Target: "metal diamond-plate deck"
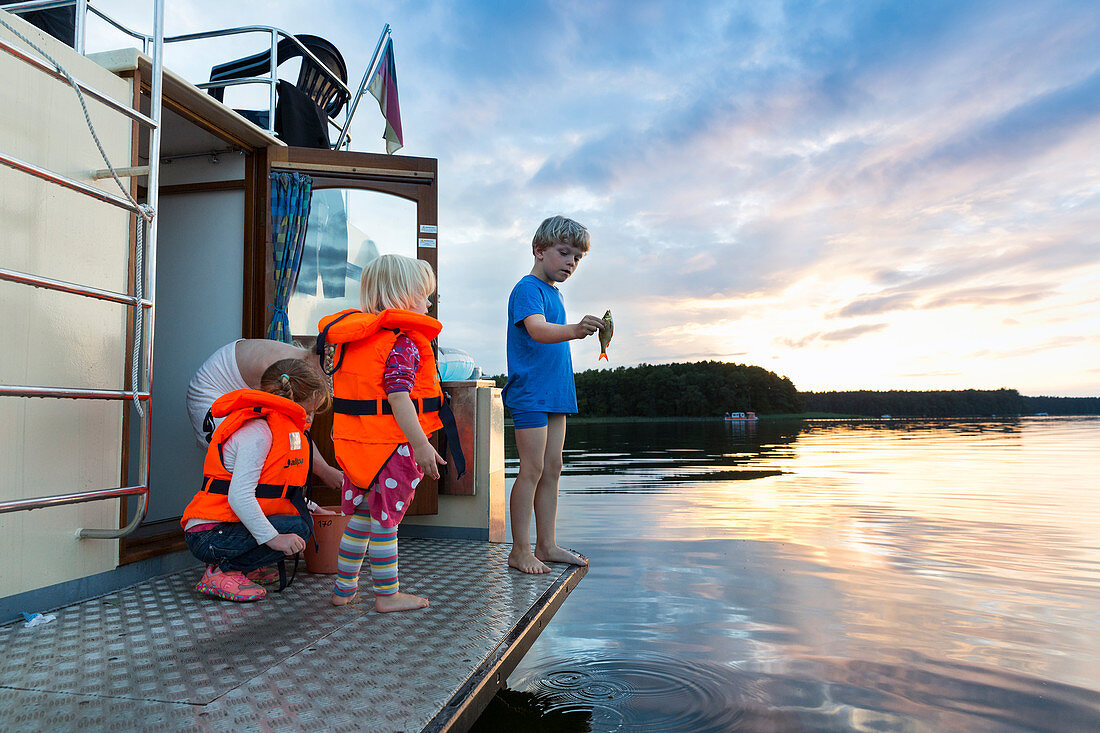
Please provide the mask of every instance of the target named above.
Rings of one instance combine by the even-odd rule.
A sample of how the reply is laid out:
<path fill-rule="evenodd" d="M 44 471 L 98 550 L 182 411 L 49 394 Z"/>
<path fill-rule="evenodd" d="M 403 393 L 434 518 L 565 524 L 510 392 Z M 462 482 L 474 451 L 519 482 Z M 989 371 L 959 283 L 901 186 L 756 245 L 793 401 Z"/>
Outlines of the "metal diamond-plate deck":
<path fill-rule="evenodd" d="M 198 569 L 156 578 L 125 590 L 55 611 L 57 621 L 28 629 L 19 623 L 0 628 L 0 727 L 4 731 L 89 728 L 98 731 L 163 730 L 318 730 L 419 731 L 431 722 L 479 667 L 502 654 L 536 612 L 577 583 L 585 570 L 559 564 L 546 575 L 526 575 L 506 568 L 507 545 L 468 541 L 401 539 L 401 590 L 430 597 L 430 608 L 412 613 L 376 614 L 371 603 L 335 608 L 329 602 L 334 576 L 300 573 L 293 586 L 256 604 L 234 604 L 194 593 Z"/>

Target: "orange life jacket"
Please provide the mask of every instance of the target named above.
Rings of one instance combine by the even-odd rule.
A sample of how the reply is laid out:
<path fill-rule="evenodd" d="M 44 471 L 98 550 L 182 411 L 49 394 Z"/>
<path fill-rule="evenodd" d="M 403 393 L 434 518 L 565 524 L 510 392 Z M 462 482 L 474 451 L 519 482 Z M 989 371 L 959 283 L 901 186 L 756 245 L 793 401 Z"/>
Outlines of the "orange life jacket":
<path fill-rule="evenodd" d="M 398 445 L 408 442 L 392 413 L 383 382 L 385 364 L 398 336 L 403 333 L 412 340 L 419 352 L 420 362 L 410 394 L 422 429 L 427 436 L 444 426 L 438 414 L 444 400 L 431 343 L 443 327 L 437 319 L 405 310 L 390 309 L 378 314 L 368 314 L 351 308 L 323 318 L 318 324 L 323 342 L 338 344 L 333 382 L 334 395 L 332 436 L 338 462 L 356 486 L 368 488 Z"/>
<path fill-rule="evenodd" d="M 224 467 L 222 452 L 225 441 L 248 421 L 255 419 L 265 419 L 272 433 L 272 445 L 263 465 L 256 491 L 257 500 L 265 516 L 299 514 L 306 508 L 303 492 L 310 476 L 312 451 L 309 438 L 305 431 L 308 426 L 304 407 L 290 400 L 258 390 L 242 389 L 224 394 L 213 403 L 211 410 L 213 417 L 225 417 L 213 433 L 204 464 L 204 485 L 184 510 L 180 525 L 185 527 L 188 520 L 198 518 L 216 521 L 240 521 L 228 503 L 228 489 L 232 474 Z"/>

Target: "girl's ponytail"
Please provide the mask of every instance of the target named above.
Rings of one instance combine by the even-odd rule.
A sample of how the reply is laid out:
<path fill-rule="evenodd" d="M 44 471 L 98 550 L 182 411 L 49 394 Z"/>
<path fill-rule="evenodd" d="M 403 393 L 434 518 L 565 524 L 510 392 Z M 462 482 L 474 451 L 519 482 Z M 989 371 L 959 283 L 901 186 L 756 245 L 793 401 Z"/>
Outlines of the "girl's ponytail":
<path fill-rule="evenodd" d="M 322 412 L 328 408 L 331 403 L 331 395 L 327 381 L 318 370 L 300 359 L 282 359 L 269 366 L 263 373 L 260 383 L 261 390 L 290 400 L 300 404 L 315 396 L 321 397 L 316 411 Z"/>

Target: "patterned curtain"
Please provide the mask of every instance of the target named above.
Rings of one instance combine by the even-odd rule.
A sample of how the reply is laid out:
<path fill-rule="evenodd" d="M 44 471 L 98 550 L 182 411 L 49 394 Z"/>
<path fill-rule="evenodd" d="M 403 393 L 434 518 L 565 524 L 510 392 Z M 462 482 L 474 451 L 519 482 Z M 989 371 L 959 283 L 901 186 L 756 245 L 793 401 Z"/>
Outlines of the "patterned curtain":
<path fill-rule="evenodd" d="M 274 277 L 275 289 L 272 319 L 267 334 L 267 338 L 290 343 L 291 337 L 288 314 L 286 310 L 299 271 L 309 215 L 311 196 L 312 178 L 304 174 L 280 172 L 271 174 L 271 230 L 273 237 Z"/>

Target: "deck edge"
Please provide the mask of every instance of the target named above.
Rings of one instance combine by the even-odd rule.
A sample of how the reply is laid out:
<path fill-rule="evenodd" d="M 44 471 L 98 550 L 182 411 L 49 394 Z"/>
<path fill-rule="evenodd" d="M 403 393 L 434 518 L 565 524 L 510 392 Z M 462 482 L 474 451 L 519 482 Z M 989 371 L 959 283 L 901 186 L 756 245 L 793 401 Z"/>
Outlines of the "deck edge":
<path fill-rule="evenodd" d="M 422 733 L 459 733 L 469 730 L 493 697 L 504 685 L 508 677 L 574 588 L 588 572 L 588 566 L 573 566 L 559 577 L 537 600 L 528 612 L 524 614 L 497 646 L 478 666 L 428 724 L 422 729 Z"/>

